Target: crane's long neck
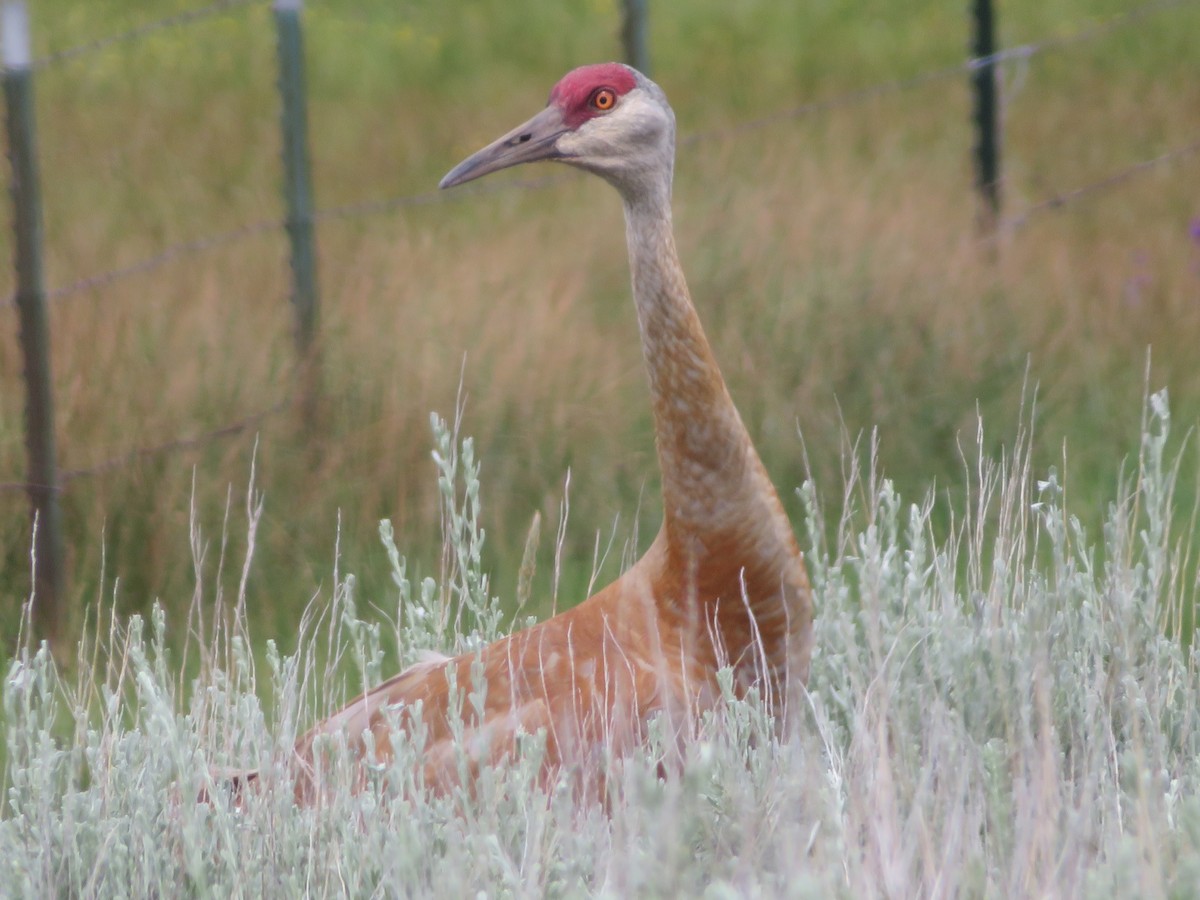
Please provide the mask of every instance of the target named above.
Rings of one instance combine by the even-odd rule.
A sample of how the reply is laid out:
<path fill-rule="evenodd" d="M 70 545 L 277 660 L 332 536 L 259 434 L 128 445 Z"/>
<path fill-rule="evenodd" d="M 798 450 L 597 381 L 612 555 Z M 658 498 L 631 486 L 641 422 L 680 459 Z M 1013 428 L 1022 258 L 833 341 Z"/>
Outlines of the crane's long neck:
<path fill-rule="evenodd" d="M 707 546 L 755 516 L 773 520 L 781 513 L 772 487 L 760 476 L 762 469 L 749 437 L 730 396 L 693 305 L 677 255 L 672 228 L 669 181 L 652 191 L 624 195 L 628 246 L 634 294 L 651 393 L 664 501 L 664 532 L 669 544 L 697 540 Z"/>

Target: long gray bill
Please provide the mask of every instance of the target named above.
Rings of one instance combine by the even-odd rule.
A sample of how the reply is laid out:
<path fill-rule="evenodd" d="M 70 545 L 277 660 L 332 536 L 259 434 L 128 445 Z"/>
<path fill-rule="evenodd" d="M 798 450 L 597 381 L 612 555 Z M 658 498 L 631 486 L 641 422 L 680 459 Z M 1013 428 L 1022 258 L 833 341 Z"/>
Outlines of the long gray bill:
<path fill-rule="evenodd" d="M 556 148 L 557 139 L 568 130 L 563 120 L 560 110 L 554 105 L 549 105 L 531 119 L 461 162 L 445 175 L 438 185 L 441 189 L 453 187 L 502 169 L 533 161 L 565 158 Z"/>

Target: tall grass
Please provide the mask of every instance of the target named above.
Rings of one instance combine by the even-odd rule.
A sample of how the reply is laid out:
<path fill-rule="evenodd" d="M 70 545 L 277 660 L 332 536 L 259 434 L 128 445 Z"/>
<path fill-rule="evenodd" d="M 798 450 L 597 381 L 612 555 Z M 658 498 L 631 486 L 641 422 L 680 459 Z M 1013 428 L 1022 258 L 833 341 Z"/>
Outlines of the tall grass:
<path fill-rule="evenodd" d="M 47 648 L 23 648 L 4 679 L 5 792 L 0 820 L 0 883 L 16 896 L 307 895 L 609 895 L 921 897 L 962 896 L 1189 896 L 1200 876 L 1200 682 L 1194 657 L 1177 635 L 1180 611 L 1197 600 L 1194 534 L 1174 527 L 1179 458 L 1170 451 L 1167 395 L 1150 397 L 1141 442 L 1095 536 L 1065 504 L 1062 473 L 1034 471 L 1025 430 L 997 458 L 978 457 L 951 528 L 936 525 L 937 496 L 907 503 L 877 469 L 874 446 L 847 458 L 844 481 L 820 493 L 810 481 L 800 488 L 818 613 L 807 706 L 781 732 L 754 695 L 738 701 L 730 690 L 684 744 L 682 765 L 662 776 L 663 736 L 625 760 L 610 760 L 607 802 L 578 801 L 566 781 L 547 793 L 536 786 L 541 736 L 527 736 L 519 759 L 499 769 L 484 769 L 470 791 L 431 797 L 420 785 L 420 737 L 398 742 L 395 761 L 374 767 L 365 791 L 352 793 L 344 742 L 327 746 L 334 788 L 315 809 L 294 806 L 284 759 L 298 729 L 424 645 L 462 651 L 502 629 L 480 565 L 476 470 L 469 445 L 436 428 L 448 567 L 439 582 L 412 583 L 404 557 L 392 554 L 398 660 L 382 649 L 379 625 L 358 619 L 352 578 L 339 572 L 331 606 L 304 617 L 297 653 L 283 654 L 273 642 L 259 668 L 247 650 L 244 592 L 227 602 L 236 616 L 207 635 L 201 676 L 185 685 L 168 643 L 166 615 L 106 621 L 82 647 L 76 683 L 65 684 Z M 264 766 L 266 787 L 235 808 L 218 788 L 211 806 L 193 802 L 199 788 L 214 789 L 208 768 L 223 764 Z M 253 491 L 247 506 L 251 536 L 261 509 Z"/>
<path fill-rule="evenodd" d="M 1026 370 L 1040 386 L 1041 410 L 1033 453 L 1041 469 L 1059 461 L 1066 443 L 1080 515 L 1101 507 L 1109 474 L 1136 435 L 1145 349 L 1152 345 L 1154 383 L 1170 386 L 1182 421 L 1197 419 L 1200 248 L 1190 236 L 1195 157 L 1033 222 L 991 254 L 975 241 L 969 97 L 964 79 L 681 147 L 675 188 L 678 241 L 691 286 L 734 397 L 777 484 L 797 484 L 806 474 L 795 448 L 796 426 L 805 433 L 811 469 L 824 484 L 840 476 L 842 432 L 881 434 L 881 467 L 907 496 L 960 480 L 959 435 L 971 433 L 977 410 L 991 423 L 1016 423 Z M 290 414 L 204 448 L 154 457 L 70 484 L 63 498 L 70 550 L 72 633 L 98 597 L 146 615 L 155 597 L 182 623 L 197 579 L 236 593 L 241 573 L 210 552 L 197 567 L 179 547 L 190 520 L 221 521 L 257 447 L 257 484 L 268 496 L 245 594 L 252 623 L 294 653 L 290 627 L 315 592 L 329 599 L 334 523 L 341 521 L 344 566 L 360 573 L 359 593 L 375 600 L 389 588 L 373 535 L 382 517 L 418 559 L 436 558 L 440 501 L 428 468 L 425 413 L 453 407 L 461 383 L 487 484 L 485 563 L 501 596 L 513 597 L 532 515 L 556 522 L 569 471 L 574 519 L 560 551 L 562 602 L 584 595 L 597 533 L 653 535 L 658 517 L 653 446 L 618 205 L 605 186 L 580 179 L 542 192 L 511 192 L 319 225 L 324 405 L 318 428 L 306 433 Z M 37 91 L 50 285 L 129 264 L 167 245 L 280 214 L 271 20 L 263 3 L 38 71 Z M 553 81 L 574 64 L 617 56 L 617 3 L 540 4 L 486 0 L 468 5 L 330 2 L 306 7 L 316 197 L 322 208 L 431 190 L 452 163 L 539 107 Z M 53 304 L 55 386 L 63 468 L 86 468 L 136 448 L 206 431 L 274 404 L 293 387 L 284 239 L 268 234 Z M 714 130 L 817 98 L 959 60 L 966 49 L 966 14 L 931 1 L 870 10 L 848 0 L 814 5 L 705 0 L 653 10 L 654 73 L 673 101 L 683 134 Z M 1010 211 L 1195 138 L 1200 97 L 1189 44 L 1200 11 L 1188 4 L 1121 33 L 1007 71 L 1004 192 Z M 39 1 L 33 29 L 40 54 L 192 3 Z M 11 652 L 29 579 L 27 504 L 20 492 L 0 494 L 0 653 Z M 12 310 L 0 308 L 0 482 L 23 480 L 20 359 Z M 1069 1 L 1003 11 L 1005 45 L 1065 34 L 1122 10 L 1124 2 Z M 530 610 L 541 615 L 552 603 L 550 585 L 534 582 Z M 233 516 L 229 540 L 244 539 L 245 524 Z M 7 268 L 0 270 L 0 296 L 12 288 Z M 545 539 L 534 555 L 549 570 Z"/>

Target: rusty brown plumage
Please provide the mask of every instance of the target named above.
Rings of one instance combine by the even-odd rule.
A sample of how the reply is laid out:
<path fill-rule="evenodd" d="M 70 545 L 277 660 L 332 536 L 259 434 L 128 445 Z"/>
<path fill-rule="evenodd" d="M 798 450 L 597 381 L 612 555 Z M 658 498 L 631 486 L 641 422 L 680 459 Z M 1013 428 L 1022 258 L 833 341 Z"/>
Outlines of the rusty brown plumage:
<path fill-rule="evenodd" d="M 426 783 L 443 788 L 458 782 L 462 752 L 474 766 L 502 761 L 513 753 L 518 735 L 545 730 L 544 782 L 567 769 L 597 777 L 593 762 L 642 741 L 649 718 L 660 714 L 683 737 L 697 712 L 717 702 L 716 672 L 724 663 L 732 667 L 739 692 L 758 685 L 779 716 L 807 677 L 811 650 L 811 595 L 803 560 L 784 510 L 732 401 L 691 301 L 675 248 L 670 209 L 675 119 L 660 89 L 641 74 L 616 63 L 574 70 L 556 89 L 546 110 L 456 167 L 441 183 L 445 188 L 518 163 L 551 158 L 594 172 L 615 186 L 624 200 L 633 290 L 650 387 L 663 494 L 663 527 L 643 557 L 616 581 L 567 612 L 458 658 L 423 662 L 395 676 L 310 730 L 295 745 L 297 799 L 308 802 L 321 792 L 312 754 L 319 735 L 341 733 L 361 754 L 371 742 L 378 758 L 390 756 L 394 728 L 409 729 L 417 707 L 427 736 L 423 755 Z M 482 709 L 462 706 L 463 745 L 453 746 L 451 682 L 469 689 L 473 666 L 482 670 L 487 686 Z"/>

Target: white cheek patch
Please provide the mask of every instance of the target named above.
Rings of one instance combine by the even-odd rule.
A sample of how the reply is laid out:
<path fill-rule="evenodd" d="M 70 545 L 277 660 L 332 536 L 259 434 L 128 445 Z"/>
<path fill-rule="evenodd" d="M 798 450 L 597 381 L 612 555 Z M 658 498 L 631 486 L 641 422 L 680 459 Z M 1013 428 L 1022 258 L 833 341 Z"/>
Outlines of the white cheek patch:
<path fill-rule="evenodd" d="M 657 143 L 663 127 L 662 110 L 639 88 L 635 88 L 622 97 L 611 112 L 594 117 L 559 139 L 558 148 L 565 153 L 589 161 L 600 162 L 609 157 L 626 157 L 637 148 Z"/>

